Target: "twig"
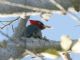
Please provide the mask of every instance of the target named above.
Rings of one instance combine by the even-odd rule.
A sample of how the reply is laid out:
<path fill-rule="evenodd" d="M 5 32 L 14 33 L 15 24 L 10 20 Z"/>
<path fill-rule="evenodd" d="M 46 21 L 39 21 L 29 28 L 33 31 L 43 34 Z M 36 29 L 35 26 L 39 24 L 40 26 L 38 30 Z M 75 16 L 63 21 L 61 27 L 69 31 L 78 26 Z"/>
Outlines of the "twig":
<path fill-rule="evenodd" d="M 8 22 L 10 22 L 2 27 L 0 28 L 2 29 L 11 24 L 15 21 L 19 19 L 21 17 L 15 18 L 17 19 L 10 21 L 6 21 Z"/>
<path fill-rule="evenodd" d="M 63 59 L 64 60 L 72 60 L 69 53 L 67 52 L 60 52 L 60 54 Z"/>
<path fill-rule="evenodd" d="M 62 6 L 54 0 L 50 0 L 50 2 L 58 8 L 64 13 L 66 13 L 66 10 L 62 7 L 64 6 Z"/>
<path fill-rule="evenodd" d="M 1 22 L 12 22 L 10 21 L 0 21 Z"/>
<path fill-rule="evenodd" d="M 55 0 L 50 0 L 50 2 L 52 2 L 54 6 L 54 5 L 58 8 L 63 12 L 63 14 L 67 13 L 67 10 L 65 10 L 65 8 L 57 2 Z M 75 15 L 76 15 L 71 12 L 70 11 L 68 12 L 72 18 L 75 18 L 74 20 L 77 21 L 78 23 L 80 23 L 80 18 Z M 75 19 L 76 19 L 76 20 Z"/>
<path fill-rule="evenodd" d="M 12 24 L 12 29 L 14 33 L 14 28 Z"/>
<path fill-rule="evenodd" d="M 0 30 L 0 33 L 6 37 L 11 40 L 14 40 L 12 38 Z"/>

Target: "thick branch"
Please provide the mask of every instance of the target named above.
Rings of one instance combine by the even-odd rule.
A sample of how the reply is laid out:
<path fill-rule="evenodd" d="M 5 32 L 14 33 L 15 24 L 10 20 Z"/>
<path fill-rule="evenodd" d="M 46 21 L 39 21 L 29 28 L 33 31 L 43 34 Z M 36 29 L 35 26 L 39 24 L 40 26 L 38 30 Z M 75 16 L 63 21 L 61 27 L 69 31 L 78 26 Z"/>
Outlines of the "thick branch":
<path fill-rule="evenodd" d="M 1 10 L 0 8 L 0 13 L 9 14 L 22 12 L 27 11 L 25 12 L 37 11 L 41 11 L 39 10 L 41 7 L 41 10 L 45 12 L 44 10 L 59 10 L 56 6 L 51 3 L 50 0 L 45 0 L 47 1 L 43 0 L 36 0 L 38 1 L 34 0 L 18 0 L 20 1 L 14 0 L 0 0 L 0 6 Z M 78 12 L 80 9 L 79 8 L 80 4 L 79 3 L 80 1 L 78 0 L 55 0 L 56 2 L 63 6 L 66 10 L 70 7 L 74 6 L 74 7 Z M 37 9 L 35 9 L 36 7 Z M 34 7 L 35 7 L 35 8 L 34 9 Z"/>
<path fill-rule="evenodd" d="M 25 32 L 26 28 L 26 24 L 30 16 L 27 16 L 25 19 L 21 18 L 20 19 L 20 24 L 19 22 L 18 27 L 15 28 L 15 31 L 13 35 L 13 38 L 19 38 L 23 36 Z"/>
<path fill-rule="evenodd" d="M 52 48 L 57 50 L 58 51 L 62 51 L 62 49 L 60 45 L 60 41 L 54 41 L 50 40 L 52 41 L 46 39 L 42 39 L 34 38 L 22 38 L 22 40 L 26 40 L 26 49 L 28 49 L 36 53 L 38 52 L 42 52 L 46 49 L 51 49 Z M 73 40 L 73 43 L 71 47 L 72 49 L 72 46 L 78 41 Z M 71 49 L 68 50 L 71 51 Z"/>

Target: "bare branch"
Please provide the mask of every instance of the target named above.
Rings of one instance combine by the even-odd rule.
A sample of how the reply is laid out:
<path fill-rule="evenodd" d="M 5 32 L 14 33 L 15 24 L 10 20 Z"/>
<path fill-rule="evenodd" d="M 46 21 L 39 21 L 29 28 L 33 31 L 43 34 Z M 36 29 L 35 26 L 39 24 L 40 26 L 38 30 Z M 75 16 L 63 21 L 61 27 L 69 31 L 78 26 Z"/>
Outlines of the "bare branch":
<path fill-rule="evenodd" d="M 12 30 L 14 33 L 14 28 L 12 24 Z"/>
<path fill-rule="evenodd" d="M 16 3 L 13 3 L 9 1 L 2 1 L 4 2 L 0 2 L 2 4 L 6 4 L 11 6 L 18 7 L 26 9 L 29 9 L 34 11 L 47 12 L 51 12 L 52 10 L 42 8 L 38 7 L 40 8 L 36 7 L 32 7 L 34 6 L 25 5 Z"/>
<path fill-rule="evenodd" d="M 12 22 L 10 21 L 0 21 L 1 22 Z"/>
<path fill-rule="evenodd" d="M 67 13 L 67 10 L 61 5 L 54 0 L 50 0 L 50 2 L 54 3 L 52 4 L 59 8 L 62 12 L 63 14 Z M 80 18 L 76 15 L 74 14 L 70 11 L 68 11 L 69 14 L 71 18 L 72 18 L 79 23 L 80 23 Z"/>
<path fill-rule="evenodd" d="M 2 29 L 11 24 L 15 21 L 19 19 L 21 17 L 16 18 L 15 20 L 9 21 L 0 21 L 3 22 L 10 22 L 2 27 L 0 28 Z"/>
<path fill-rule="evenodd" d="M 12 38 L 0 30 L 0 33 L 9 39 L 12 40 Z"/>
<path fill-rule="evenodd" d="M 50 0 L 51 4 L 52 2 L 53 4 L 54 5 L 60 9 L 63 13 L 66 13 L 66 10 L 62 7 L 64 6 L 62 6 L 54 0 Z"/>
<path fill-rule="evenodd" d="M 67 52 L 60 52 L 60 54 L 63 59 L 64 60 L 72 60 L 69 53 Z"/>

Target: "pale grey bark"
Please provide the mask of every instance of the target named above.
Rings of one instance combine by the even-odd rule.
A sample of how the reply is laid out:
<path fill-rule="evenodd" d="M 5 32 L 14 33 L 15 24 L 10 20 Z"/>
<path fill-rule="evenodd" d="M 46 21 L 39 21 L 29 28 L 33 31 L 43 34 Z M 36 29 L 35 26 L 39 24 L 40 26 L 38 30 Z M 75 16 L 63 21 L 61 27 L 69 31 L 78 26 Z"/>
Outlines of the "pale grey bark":
<path fill-rule="evenodd" d="M 15 28 L 15 31 L 13 35 L 13 38 L 21 38 L 23 35 L 24 37 L 24 35 L 26 28 L 26 24 L 29 18 L 29 17 L 29 16 L 25 18 L 27 19 L 24 19 L 20 18 L 20 23 L 19 21 L 18 27 Z"/>
<path fill-rule="evenodd" d="M 37 9 L 31 8 L 34 7 L 38 8 L 38 12 L 39 10 L 40 12 L 39 8 L 40 9 L 43 8 L 41 9 L 55 10 L 59 10 L 55 5 L 54 3 L 54 5 L 49 1 L 51 0 L 18 0 L 20 1 L 16 0 L 0 0 L 0 13 L 8 14 L 15 13 L 28 12 L 37 11 Z M 65 10 L 66 8 L 66 10 L 70 7 L 74 6 L 74 7 L 78 12 L 80 9 L 80 0 L 55 0 L 56 2 L 60 4 L 60 5 L 64 7 Z M 32 7 L 30 7 L 31 5 Z"/>
<path fill-rule="evenodd" d="M 6 35 L 7 38 L 9 38 L 9 40 L 5 42 L 7 43 L 6 47 L 0 47 L 0 53 L 1 51 L 0 56 L 0 60 L 7 60 L 12 57 L 13 58 L 17 58 L 21 56 L 20 54 L 24 51 L 25 44 L 23 40 L 20 40 L 20 39 L 23 35 L 24 31 L 25 33 L 25 28 L 27 20 L 27 18 L 30 18 L 28 17 L 27 16 L 26 20 L 21 18 L 20 21 L 19 25 L 18 26 L 15 30 L 15 32 L 12 37 L 10 37 Z M 6 34 L 4 34 L 1 32 L 4 36 Z M 19 33 L 19 34 L 18 35 L 18 33 Z M 11 39 L 10 40 L 10 38 L 11 38 Z M 25 49 L 26 49 L 26 48 L 25 47 Z"/>

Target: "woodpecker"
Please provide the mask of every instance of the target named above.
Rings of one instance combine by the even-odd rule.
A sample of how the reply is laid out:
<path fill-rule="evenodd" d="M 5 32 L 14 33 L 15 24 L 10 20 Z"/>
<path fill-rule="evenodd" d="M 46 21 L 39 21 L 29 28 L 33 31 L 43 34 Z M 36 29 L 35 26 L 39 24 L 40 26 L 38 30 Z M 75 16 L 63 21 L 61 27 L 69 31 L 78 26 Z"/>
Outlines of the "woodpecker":
<path fill-rule="evenodd" d="M 42 35 L 41 30 L 45 29 L 45 25 L 41 22 L 36 20 L 37 21 L 33 20 L 28 20 L 30 21 L 30 25 L 27 26 L 26 31 L 26 36 L 29 37 L 42 38 Z"/>

